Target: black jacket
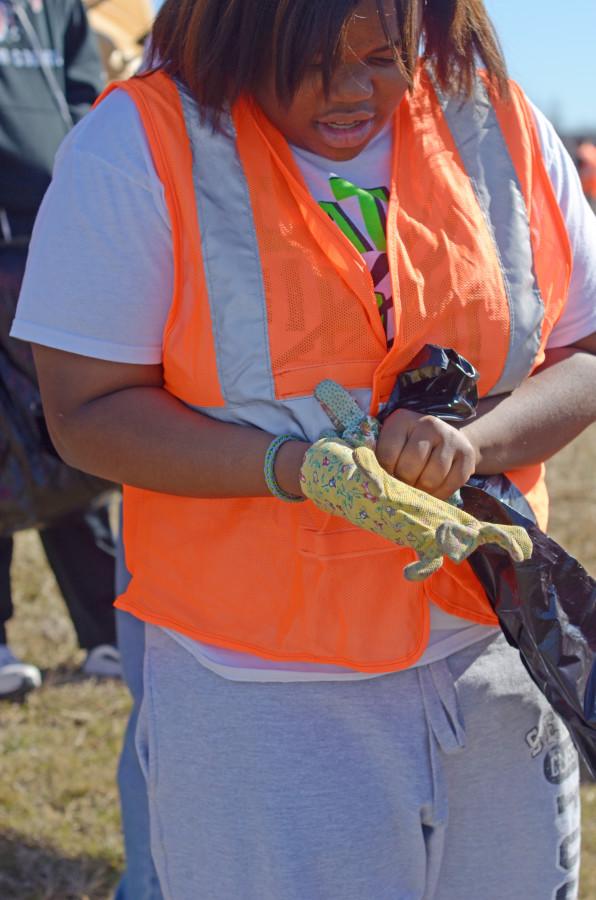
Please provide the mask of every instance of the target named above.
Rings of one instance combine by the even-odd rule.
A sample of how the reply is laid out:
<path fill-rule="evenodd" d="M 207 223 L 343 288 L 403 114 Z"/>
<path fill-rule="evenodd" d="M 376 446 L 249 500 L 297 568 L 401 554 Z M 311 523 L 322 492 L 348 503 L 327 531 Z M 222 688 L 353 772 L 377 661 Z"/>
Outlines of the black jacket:
<path fill-rule="evenodd" d="M 50 180 L 55 153 L 68 129 L 39 61 L 39 56 L 15 12 L 17 3 L 23 8 L 37 36 L 44 56 L 65 96 L 72 119 L 76 122 L 88 109 L 103 86 L 103 76 L 93 34 L 90 30 L 81 0 L 0 0 L 0 208 L 7 211 L 9 218 L 21 223 L 33 219 Z"/>

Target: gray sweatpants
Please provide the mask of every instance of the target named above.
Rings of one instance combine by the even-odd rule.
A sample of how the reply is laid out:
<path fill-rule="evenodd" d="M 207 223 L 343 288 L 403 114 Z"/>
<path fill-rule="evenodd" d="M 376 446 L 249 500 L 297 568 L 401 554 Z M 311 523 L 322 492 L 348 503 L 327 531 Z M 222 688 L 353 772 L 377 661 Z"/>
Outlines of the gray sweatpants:
<path fill-rule="evenodd" d="M 207 670 L 162 630 L 147 625 L 144 704 L 139 723 L 138 748 L 148 782 L 153 856 L 166 900 L 467 900 L 572 900 L 577 897 L 580 837 L 577 757 L 567 733 L 527 675 L 516 654 L 501 636 L 492 637 L 432 665 L 359 682 L 264 684 L 229 682 Z"/>

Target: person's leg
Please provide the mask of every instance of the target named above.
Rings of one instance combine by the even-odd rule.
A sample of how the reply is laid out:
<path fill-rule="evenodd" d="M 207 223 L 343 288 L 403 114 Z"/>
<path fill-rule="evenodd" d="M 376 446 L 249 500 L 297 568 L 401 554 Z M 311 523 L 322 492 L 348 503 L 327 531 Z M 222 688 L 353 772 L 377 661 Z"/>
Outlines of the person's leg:
<path fill-rule="evenodd" d="M 38 668 L 22 661 L 15 656 L 8 644 L 6 625 L 12 616 L 13 611 L 11 589 L 10 574 L 13 546 L 12 537 L 0 537 L 0 700 L 8 700 L 22 697 L 29 692 L 41 685 L 41 674 Z"/>
<path fill-rule="evenodd" d="M 24 342 L 13 341 L 8 337 L 15 309 L 26 261 L 26 250 L 16 250 L 0 247 L 0 345 L 15 364 L 22 365 L 22 358 L 12 359 L 11 350 L 16 347 L 16 352 L 24 353 L 19 346 Z M 12 618 L 13 610 L 10 575 L 13 547 L 13 536 L 1 536 L 0 541 L 0 645 L 7 645 L 6 623 Z"/>
<path fill-rule="evenodd" d="M 101 645 L 116 645 L 114 603 L 114 544 L 110 526 L 107 506 L 80 512 L 61 519 L 41 531 L 40 535 L 45 552 L 69 611 L 81 648 L 89 651 Z"/>
<path fill-rule="evenodd" d="M 448 659 L 465 726 L 466 746 L 462 752 L 442 758 L 448 805 L 448 824 L 444 834 L 443 856 L 435 900 L 549 900 L 574 900 L 577 896 L 580 844 L 580 827 L 577 755 L 568 734 L 526 672 L 517 653 L 500 637 L 492 640 L 484 653 L 476 658 L 472 648 Z"/>
<path fill-rule="evenodd" d="M 145 624 L 125 611 L 116 610 L 117 641 L 122 663 L 123 676 L 133 700 L 133 704 L 126 730 L 118 768 L 118 782 L 125 849 L 126 867 L 117 889 L 114 900 L 162 900 L 162 895 L 151 852 L 147 784 L 141 768 L 135 744 L 138 716 L 143 697 L 143 673 L 145 642 Z M 126 568 L 122 535 L 122 509 L 116 542 L 115 577 L 115 592 L 117 597 L 124 592 L 130 580 L 130 575 Z"/>
<path fill-rule="evenodd" d="M 10 570 L 12 558 L 13 546 L 13 542 L 12 537 L 0 537 L 0 645 L 7 645 L 6 623 L 10 620 L 13 614 L 12 595 L 11 591 Z"/>
<path fill-rule="evenodd" d="M 125 734 L 118 770 L 118 781 L 125 848 L 126 868 L 117 890 L 116 900 L 162 900 L 162 894 L 151 854 L 147 784 L 139 762 L 135 744 L 138 715 L 143 696 L 144 622 L 125 612 L 116 610 L 116 618 L 118 645 L 121 657 L 124 678 L 133 698 L 133 705 Z"/>
<path fill-rule="evenodd" d="M 433 773 L 429 755 L 429 734 L 416 670 L 360 682 L 268 684 L 229 682 L 202 667 L 189 653 L 163 631 L 147 625 L 146 636 L 144 696 L 137 737 L 140 755 L 148 777 L 153 855 L 165 896 L 174 900 L 231 900 L 339 900 L 424 900 L 428 865 L 427 837 L 434 815 Z"/>

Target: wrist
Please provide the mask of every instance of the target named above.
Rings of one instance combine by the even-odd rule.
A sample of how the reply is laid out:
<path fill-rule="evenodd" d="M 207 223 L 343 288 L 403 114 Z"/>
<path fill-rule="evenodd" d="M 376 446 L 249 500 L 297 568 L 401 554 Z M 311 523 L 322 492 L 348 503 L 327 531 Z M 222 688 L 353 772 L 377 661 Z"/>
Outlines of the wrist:
<path fill-rule="evenodd" d="M 305 441 L 295 440 L 282 445 L 276 455 L 274 465 L 274 475 L 278 485 L 285 492 L 291 495 L 302 496 L 300 473 L 305 454 L 311 444 Z"/>
<path fill-rule="evenodd" d="M 475 473 L 479 475 L 488 475 L 501 474 L 512 468 L 516 468 L 519 464 L 516 459 L 512 459 L 510 447 L 506 440 L 507 434 L 507 429 L 501 425 L 496 429 L 489 421 L 476 420 L 467 427 L 466 435 L 474 450 L 475 456 Z"/>
<path fill-rule="evenodd" d="M 465 437 L 473 449 L 474 455 L 474 471 L 478 472 L 482 464 L 483 457 L 481 435 L 479 425 L 479 420 L 475 419 L 470 423 L 463 426 L 460 431 Z"/>

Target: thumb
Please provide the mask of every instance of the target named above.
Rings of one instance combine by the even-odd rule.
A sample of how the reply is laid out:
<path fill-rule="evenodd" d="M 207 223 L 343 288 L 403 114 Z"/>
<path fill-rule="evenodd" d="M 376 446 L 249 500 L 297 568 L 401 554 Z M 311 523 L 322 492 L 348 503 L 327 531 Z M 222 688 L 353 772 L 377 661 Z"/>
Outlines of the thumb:
<path fill-rule="evenodd" d="M 385 476 L 386 474 L 380 465 L 374 451 L 365 446 L 359 446 L 353 452 L 353 458 L 358 468 L 376 487 L 380 495 L 383 494 L 385 486 Z"/>

